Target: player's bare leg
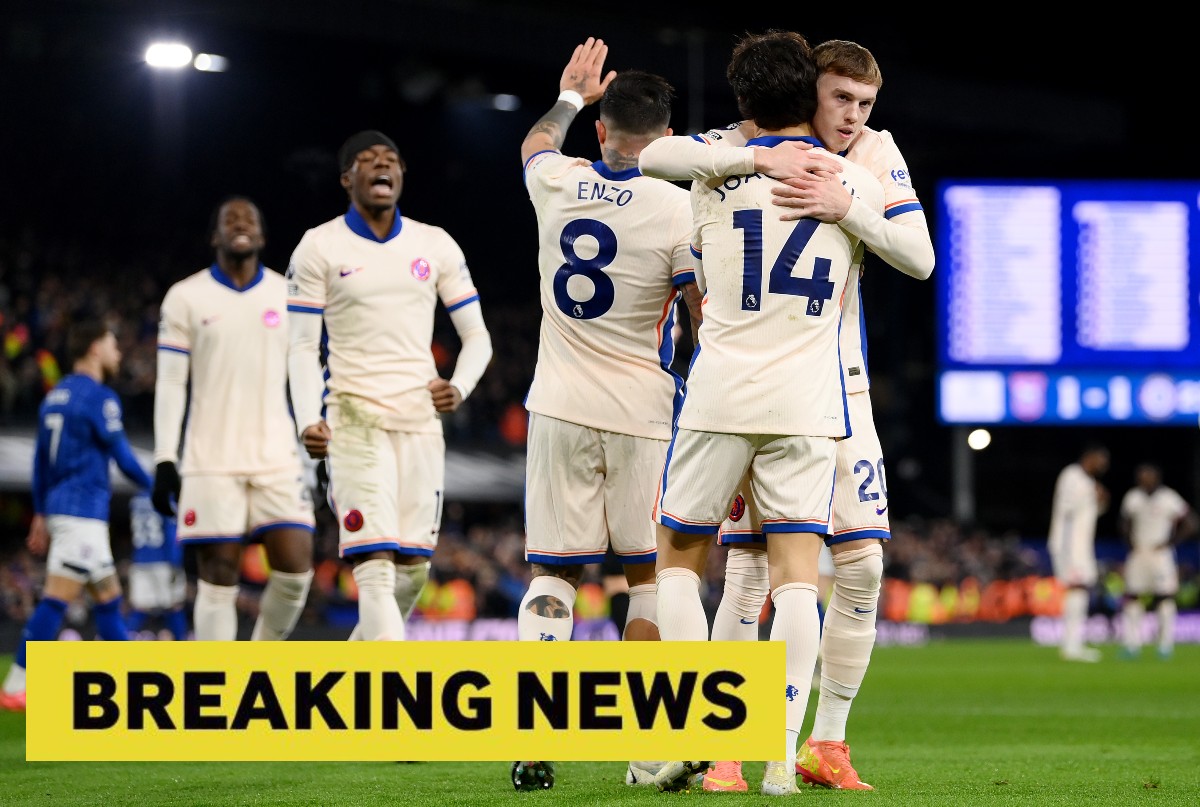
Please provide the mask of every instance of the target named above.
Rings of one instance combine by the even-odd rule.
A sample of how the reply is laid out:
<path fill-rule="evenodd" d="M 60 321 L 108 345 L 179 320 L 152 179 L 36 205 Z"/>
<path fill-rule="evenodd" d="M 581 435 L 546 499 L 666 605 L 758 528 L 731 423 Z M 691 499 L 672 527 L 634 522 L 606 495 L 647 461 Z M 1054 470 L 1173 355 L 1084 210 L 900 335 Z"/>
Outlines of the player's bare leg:
<path fill-rule="evenodd" d="M 629 584 L 628 593 L 629 598 L 628 609 L 622 639 L 626 641 L 657 641 L 661 639 L 657 622 L 657 605 L 655 567 L 653 563 L 624 564 L 624 573 Z"/>
<path fill-rule="evenodd" d="M 271 571 L 260 601 L 259 615 L 250 640 L 283 641 L 292 633 L 304 609 L 312 580 L 313 533 L 305 529 L 291 527 L 272 530 L 264 534 L 263 541 Z"/>
<path fill-rule="evenodd" d="M 239 573 L 242 545 L 237 541 L 202 544 L 197 546 L 197 569 L 199 578 L 193 616 L 195 634 L 198 641 L 233 641 L 237 639 L 238 621 L 237 605 Z"/>

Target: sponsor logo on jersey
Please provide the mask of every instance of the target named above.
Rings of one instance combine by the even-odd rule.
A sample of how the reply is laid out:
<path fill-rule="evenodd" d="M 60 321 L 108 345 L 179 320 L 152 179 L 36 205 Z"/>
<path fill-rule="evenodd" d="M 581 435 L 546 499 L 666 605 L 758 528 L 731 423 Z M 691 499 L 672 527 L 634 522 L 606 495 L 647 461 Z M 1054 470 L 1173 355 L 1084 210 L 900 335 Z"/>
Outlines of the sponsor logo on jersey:
<path fill-rule="evenodd" d="M 431 274 L 431 267 L 428 261 L 423 258 L 416 258 L 411 265 L 411 270 L 412 276 L 418 280 L 423 281 L 428 280 Z"/>
<path fill-rule="evenodd" d="M 268 309 L 263 314 L 263 323 L 269 328 L 277 328 L 281 322 L 281 317 L 278 311 L 272 309 Z"/>
<path fill-rule="evenodd" d="M 347 277 L 360 271 L 363 267 L 348 268 L 350 269 L 343 268 L 339 270 L 339 277 Z"/>
<path fill-rule="evenodd" d="M 355 509 L 348 511 L 343 519 L 343 524 L 346 530 L 352 532 L 357 532 L 364 526 L 364 518 L 360 511 Z"/>
<path fill-rule="evenodd" d="M 875 511 L 877 515 L 883 515 L 889 505 L 885 503 L 882 507 L 876 507 Z"/>
<path fill-rule="evenodd" d="M 729 515 L 730 520 L 735 522 L 740 521 L 745 513 L 745 500 L 740 492 L 735 498 L 732 504 Z"/>

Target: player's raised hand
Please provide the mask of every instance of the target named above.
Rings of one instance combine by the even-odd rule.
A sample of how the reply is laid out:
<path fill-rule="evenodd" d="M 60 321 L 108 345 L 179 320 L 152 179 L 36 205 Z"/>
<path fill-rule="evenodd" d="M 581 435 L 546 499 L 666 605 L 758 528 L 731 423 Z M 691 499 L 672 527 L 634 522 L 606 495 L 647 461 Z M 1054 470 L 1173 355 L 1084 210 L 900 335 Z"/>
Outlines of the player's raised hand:
<path fill-rule="evenodd" d="M 601 40 L 590 36 L 585 42 L 577 46 L 560 79 L 560 92 L 569 90 L 579 93 L 586 104 L 592 104 L 599 100 L 609 84 L 616 75 L 616 71 L 610 71 L 602 77 L 604 63 L 609 47 Z"/>
<path fill-rule="evenodd" d="M 32 518 L 25 545 L 34 556 L 42 556 L 47 552 L 49 544 L 49 534 L 44 515 L 36 514 Z"/>
<path fill-rule="evenodd" d="M 321 420 L 305 428 L 301 436 L 302 442 L 310 458 L 317 459 L 322 459 L 327 456 L 329 443 L 331 436 L 331 431 L 326 421 Z"/>
<path fill-rule="evenodd" d="M 815 176 L 825 178 L 832 178 L 842 171 L 842 166 L 824 151 L 815 149 L 810 143 L 797 140 L 785 140 L 770 148 L 758 148 L 754 149 L 755 170 L 777 179 L 806 176 Z"/>
<path fill-rule="evenodd" d="M 804 218 L 810 218 L 829 223 L 835 223 L 844 218 L 849 210 L 852 198 L 844 184 L 835 178 L 831 181 L 823 177 L 810 175 L 782 179 L 780 184 L 772 188 L 773 204 L 787 208 L 780 216 L 780 221 L 792 221 Z"/>
<path fill-rule="evenodd" d="M 450 413 L 455 411 L 462 402 L 462 397 L 458 389 L 447 380 L 439 377 L 432 380 L 427 384 L 427 388 L 430 392 L 435 409 L 440 413 Z"/>

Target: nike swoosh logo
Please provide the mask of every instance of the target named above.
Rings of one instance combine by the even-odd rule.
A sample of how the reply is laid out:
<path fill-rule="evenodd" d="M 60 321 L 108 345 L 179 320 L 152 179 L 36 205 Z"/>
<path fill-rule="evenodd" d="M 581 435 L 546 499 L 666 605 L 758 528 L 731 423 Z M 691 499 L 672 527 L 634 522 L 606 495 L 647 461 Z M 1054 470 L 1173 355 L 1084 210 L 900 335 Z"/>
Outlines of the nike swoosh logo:
<path fill-rule="evenodd" d="M 740 619 L 740 623 L 749 625 L 750 624 L 754 624 L 756 620 L 752 619 Z"/>
<path fill-rule="evenodd" d="M 874 608 L 868 609 L 862 609 L 858 607 L 855 607 L 854 610 L 857 613 L 866 614 L 864 613 L 869 613 L 875 610 Z"/>
<path fill-rule="evenodd" d="M 339 276 L 344 278 L 360 271 L 361 271 L 362 267 L 358 267 L 351 269 L 345 269 L 339 270 Z"/>
<path fill-rule="evenodd" d="M 202 326 L 206 326 L 218 320 L 219 319 L 219 315 L 204 318 L 200 321 Z"/>
<path fill-rule="evenodd" d="M 833 775 L 836 775 L 840 773 L 840 769 L 831 767 L 830 770 Z"/>
<path fill-rule="evenodd" d="M 886 503 L 882 508 L 877 507 L 875 511 L 877 515 L 883 515 L 886 510 L 887 510 L 888 506 Z"/>
<path fill-rule="evenodd" d="M 722 780 L 714 778 L 710 776 L 706 776 L 705 780 L 714 784 L 718 786 L 725 787 L 731 787 L 736 783 L 732 780 Z"/>

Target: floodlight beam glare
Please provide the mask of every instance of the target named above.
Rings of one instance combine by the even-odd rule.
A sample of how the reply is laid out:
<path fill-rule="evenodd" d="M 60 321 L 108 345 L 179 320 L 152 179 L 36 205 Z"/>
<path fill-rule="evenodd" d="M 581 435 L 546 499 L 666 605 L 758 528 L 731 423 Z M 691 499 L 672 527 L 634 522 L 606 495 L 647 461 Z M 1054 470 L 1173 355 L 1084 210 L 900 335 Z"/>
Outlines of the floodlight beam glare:
<path fill-rule="evenodd" d="M 152 67 L 164 69 L 177 69 L 190 65 L 192 60 L 192 50 L 186 45 L 175 42 L 159 42 L 150 44 L 145 53 L 145 62 Z"/>

